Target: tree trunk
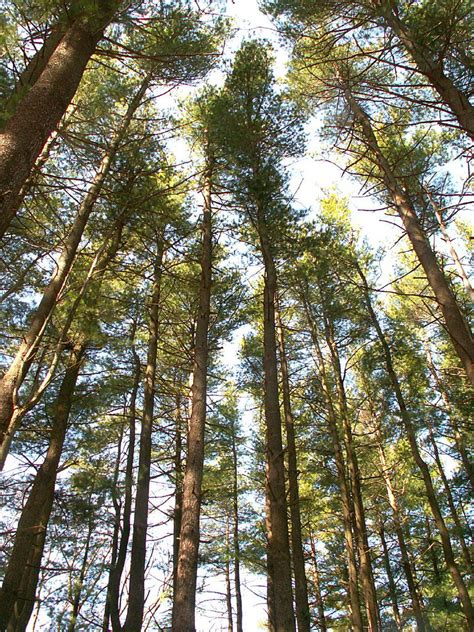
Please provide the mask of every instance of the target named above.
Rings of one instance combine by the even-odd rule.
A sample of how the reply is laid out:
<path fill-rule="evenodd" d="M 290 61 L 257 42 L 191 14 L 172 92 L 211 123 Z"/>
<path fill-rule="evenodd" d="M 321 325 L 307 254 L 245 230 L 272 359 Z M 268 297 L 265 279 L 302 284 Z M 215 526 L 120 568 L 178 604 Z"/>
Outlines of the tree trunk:
<path fill-rule="evenodd" d="M 416 620 L 417 628 L 418 632 L 426 632 L 430 629 L 428 621 L 423 612 L 424 609 L 421 597 L 418 592 L 415 577 L 415 569 L 410 559 L 407 545 L 403 528 L 403 520 L 393 486 L 383 444 L 380 423 L 376 422 L 374 431 L 375 439 L 377 444 L 382 474 L 386 486 L 387 496 L 392 512 L 395 526 L 395 530 L 402 560 L 402 564 L 407 582 L 411 600 L 413 612 Z"/>
<path fill-rule="evenodd" d="M 99 196 L 116 154 L 135 112 L 139 106 L 150 82 L 150 73 L 144 80 L 131 102 L 116 134 L 103 157 L 100 166 L 86 195 L 79 209 L 68 236 L 54 272 L 48 285 L 44 290 L 42 298 L 31 319 L 28 329 L 24 334 L 20 345 L 14 359 L 0 381 L 0 446 L 3 442 L 12 417 L 18 405 L 17 401 L 18 391 L 27 374 L 47 325 L 57 302 L 60 293 L 72 268 L 76 253 L 89 217 Z"/>
<path fill-rule="evenodd" d="M 356 263 L 356 268 L 362 281 L 367 309 L 384 354 L 384 358 L 388 375 L 395 395 L 401 417 L 415 462 L 421 473 L 424 483 L 428 500 L 435 523 L 441 538 L 446 564 L 452 578 L 462 605 L 463 610 L 470 627 L 474 629 L 474 611 L 468 591 L 456 562 L 449 533 L 438 503 L 430 472 L 429 467 L 422 457 L 416 439 L 416 434 L 401 388 L 399 380 L 393 365 L 391 351 L 370 301 L 369 291 L 366 279 L 360 267 Z"/>
<path fill-rule="evenodd" d="M 199 310 L 196 327 L 192 389 L 192 405 L 187 444 L 187 455 L 183 486 L 183 502 L 178 561 L 176 576 L 176 589 L 172 615 L 173 629 L 188 632 L 195 632 L 195 610 L 200 528 L 201 492 L 204 458 L 204 444 L 207 398 L 208 345 L 210 311 L 212 264 L 212 181 L 213 169 L 212 158 L 208 158 L 209 162 L 203 191 L 204 203 L 202 229 L 203 233 L 201 263 L 201 275 L 199 295 Z"/>
<path fill-rule="evenodd" d="M 472 491 L 474 495 L 474 469 L 468 449 L 466 446 L 463 434 L 458 423 L 458 413 L 454 410 L 447 392 L 441 380 L 433 360 L 431 352 L 428 343 L 425 343 L 425 348 L 428 366 L 437 389 L 441 396 L 449 416 L 450 424 L 452 428 L 455 443 L 463 465 L 469 479 Z"/>
<path fill-rule="evenodd" d="M 383 559 L 388 581 L 389 592 L 391 601 L 394 619 L 396 623 L 397 630 L 403 630 L 398 602 L 396 586 L 390 563 L 390 557 L 385 535 L 385 531 L 383 525 L 380 525 L 379 534 L 382 545 Z"/>
<path fill-rule="evenodd" d="M 0 629 L 10 632 L 25 630 L 34 606 L 37 584 L 48 524 L 54 500 L 54 493 L 58 467 L 62 451 L 75 389 L 85 349 L 85 344 L 77 346 L 72 350 L 67 368 L 55 401 L 52 416 L 52 426 L 47 454 L 35 477 L 28 499 L 19 519 L 13 549 L 6 570 L 2 588 L 0 594 Z"/>
<path fill-rule="evenodd" d="M 297 457 L 295 437 L 294 420 L 291 407 L 289 375 L 285 344 L 284 334 L 278 301 L 276 301 L 275 310 L 280 357 L 280 367 L 282 388 L 283 404 L 287 443 L 289 496 L 291 527 L 291 547 L 295 584 L 295 594 L 296 616 L 298 628 L 298 632 L 310 632 L 310 614 L 308 602 L 307 584 L 303 546 L 298 481 Z"/>
<path fill-rule="evenodd" d="M 432 58 L 425 47 L 419 43 L 416 34 L 412 33 L 408 27 L 399 16 L 395 0 L 386 0 L 381 4 L 383 18 L 387 25 L 397 36 L 414 61 L 419 72 L 427 77 L 433 87 L 440 96 L 442 100 L 453 112 L 464 131 L 474 140 L 474 108 L 471 104 L 467 95 L 456 87 L 453 81 L 445 75 L 442 62 Z"/>
<path fill-rule="evenodd" d="M 225 567 L 226 589 L 226 602 L 227 612 L 228 628 L 228 632 L 233 632 L 233 621 L 232 598 L 231 582 L 230 563 L 231 552 L 230 549 L 230 518 L 228 514 L 226 517 L 226 556 Z"/>
<path fill-rule="evenodd" d="M 127 616 L 123 628 L 123 632 L 136 632 L 141 629 L 144 610 L 145 590 L 146 543 L 148 520 L 148 512 L 151 460 L 153 419 L 156 372 L 162 270 L 164 254 L 164 227 L 160 230 L 156 230 L 156 251 L 153 274 L 153 282 L 150 299 L 149 312 L 149 325 L 148 344 L 143 405 L 143 415 L 141 427 L 138 470 L 135 503 L 130 569 Z"/>
<path fill-rule="evenodd" d="M 107 599 L 109 606 L 112 629 L 116 632 L 121 632 L 120 613 L 120 584 L 125 565 L 130 535 L 133 492 L 133 470 L 135 449 L 136 417 L 136 403 L 141 377 L 141 362 L 134 346 L 135 324 L 134 322 L 131 337 L 131 347 L 134 360 L 134 378 L 128 411 L 129 440 L 125 476 L 125 485 L 122 520 L 121 519 L 120 539 L 118 545 L 116 558 L 110 570 Z"/>
<path fill-rule="evenodd" d="M 322 596 L 320 578 L 317 557 L 315 538 L 313 534 L 310 534 L 310 539 L 313 568 L 313 580 L 316 599 L 316 603 L 318 614 L 318 625 L 321 632 L 327 632 L 327 626 L 324 608 L 324 604 Z"/>
<path fill-rule="evenodd" d="M 88 62 L 112 17 L 117 9 L 117 4 L 112 0 L 106 0 L 94 16 L 76 19 L 55 47 L 40 75 L 18 105 L 15 112 L 7 122 L 0 136 L 0 238 L 4 235 L 14 216 L 16 205 L 16 198 L 28 177 L 45 143 L 60 121 L 76 92 Z"/>
<path fill-rule="evenodd" d="M 318 332 L 307 299 L 305 289 L 301 287 L 301 297 L 309 327 L 314 350 L 320 369 L 323 395 L 327 409 L 327 421 L 330 434 L 337 472 L 338 484 L 340 489 L 344 532 L 344 540 L 347 559 L 348 575 L 349 579 L 348 584 L 349 610 L 351 626 L 355 632 L 362 632 L 364 628 L 362 619 L 358 586 L 358 574 L 352 526 L 352 520 L 353 506 L 346 474 L 346 468 L 338 431 L 337 416 L 333 401 L 329 379 L 319 342 Z"/>
<path fill-rule="evenodd" d="M 178 390 L 176 397 L 175 430 L 175 454 L 174 463 L 175 485 L 175 503 L 173 515 L 173 604 L 175 600 L 177 585 L 177 570 L 178 564 L 180 535 L 182 519 L 183 472 L 182 443 L 181 394 Z"/>
<path fill-rule="evenodd" d="M 233 551 L 234 573 L 234 581 L 236 600 L 236 624 L 237 632 L 243 632 L 243 615 L 240 570 L 240 553 L 239 530 L 239 504 L 238 500 L 239 496 L 238 481 L 238 460 L 235 431 L 235 424 L 232 422 L 232 453 L 233 475 L 233 503 L 232 507 L 233 513 Z"/>
<path fill-rule="evenodd" d="M 395 176 L 389 163 L 383 154 L 379 146 L 368 116 L 358 103 L 342 80 L 345 97 L 354 117 L 361 127 L 368 146 L 381 173 L 385 184 L 392 198 L 397 211 L 403 223 L 406 233 L 423 268 L 443 315 L 446 328 L 456 351 L 465 368 L 468 379 L 474 386 L 474 341 L 472 335 L 446 279 L 438 263 L 432 248 L 406 192 Z"/>
<path fill-rule="evenodd" d="M 330 351 L 338 398 L 339 410 L 342 421 L 349 474 L 353 497 L 355 520 L 355 535 L 359 553 L 361 586 L 366 608 L 369 627 L 369 632 L 375 632 L 380 629 L 380 618 L 378 609 L 377 598 L 372 568 L 363 500 L 361 486 L 361 478 L 348 410 L 346 394 L 342 374 L 339 353 L 335 339 L 332 324 L 325 313 L 325 309 L 323 304 L 323 316 L 326 340 Z"/>
<path fill-rule="evenodd" d="M 275 304 L 277 288 L 277 279 L 275 265 L 269 239 L 263 210 L 259 208 L 257 212 L 257 220 L 256 225 L 265 267 L 264 286 L 264 356 L 263 360 L 264 378 L 264 400 L 266 431 L 266 469 L 270 516 L 270 531 L 267 535 L 273 575 L 272 580 L 274 599 L 275 621 L 275 632 L 295 632 L 295 622 L 293 606 L 292 583 L 285 480 L 284 452 L 282 442 L 282 426 L 279 400 L 275 316 Z"/>

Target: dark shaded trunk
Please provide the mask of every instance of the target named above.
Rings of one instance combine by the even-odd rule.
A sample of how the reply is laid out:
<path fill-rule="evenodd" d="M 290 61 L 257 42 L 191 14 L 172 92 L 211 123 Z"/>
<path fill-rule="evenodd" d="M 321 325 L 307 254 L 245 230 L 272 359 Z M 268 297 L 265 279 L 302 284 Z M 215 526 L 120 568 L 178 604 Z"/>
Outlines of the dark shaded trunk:
<path fill-rule="evenodd" d="M 126 560 L 131 528 L 131 521 L 133 490 L 133 471 L 135 448 L 136 418 L 136 403 L 141 377 L 141 366 L 140 359 L 134 347 L 135 324 L 134 322 L 131 338 L 131 346 L 134 362 L 134 380 L 128 408 L 128 433 L 129 437 L 125 476 L 125 485 L 122 517 L 120 522 L 120 507 L 117 507 L 118 511 L 117 518 L 120 536 L 117 540 L 117 555 L 110 569 L 107 599 L 113 632 L 121 632 L 120 615 L 120 590 L 121 580 Z"/>
<path fill-rule="evenodd" d="M 68 365 L 54 404 L 52 415 L 52 425 L 48 450 L 45 458 L 35 477 L 32 487 L 18 523 L 13 549 L 8 562 L 0 595 L 0 629 L 15 632 L 25 630 L 34 607 L 36 590 L 48 524 L 54 500 L 54 493 L 58 467 L 62 452 L 74 393 L 86 345 L 78 345 L 71 353 Z"/>
<path fill-rule="evenodd" d="M 173 629 L 188 632 L 195 632 L 195 609 L 200 529 L 201 490 L 204 459 L 204 443 L 207 397 L 207 380 L 209 345 L 208 341 L 211 292 L 212 258 L 212 159 L 209 159 L 203 194 L 204 202 L 202 232 L 201 276 L 199 294 L 199 310 L 196 326 L 192 384 L 191 391 L 191 412 L 187 443 L 187 455 L 183 486 L 183 499 L 178 561 L 176 576 L 176 589 L 172 615 Z"/>
<path fill-rule="evenodd" d="M 277 333 L 279 346 L 282 392 L 287 444 L 289 499 L 291 526 L 291 548 L 295 585 L 295 594 L 296 616 L 298 628 L 298 632 L 310 632 L 310 614 L 308 602 L 307 584 L 303 546 L 300 507 L 300 501 L 298 485 L 298 475 L 294 420 L 291 406 L 289 376 L 284 334 L 279 307 L 277 303 L 276 310 Z"/>
<path fill-rule="evenodd" d="M 327 421 L 336 467 L 338 484 L 340 489 L 344 535 L 344 541 L 347 559 L 349 611 L 350 621 L 354 632 L 363 632 L 363 626 L 358 588 L 358 574 L 352 526 L 353 505 L 346 473 L 346 468 L 339 435 L 336 411 L 334 407 L 330 381 L 326 371 L 326 365 L 321 351 L 317 329 L 306 296 L 305 289 L 301 287 L 301 297 L 310 331 L 314 351 L 319 365 L 323 395 L 327 411 Z"/>
<path fill-rule="evenodd" d="M 272 573 L 272 581 L 274 597 L 275 632 L 295 632 L 295 622 L 293 606 L 291 567 L 286 495 L 284 453 L 282 441 L 282 425 L 279 400 L 276 333 L 275 318 L 275 304 L 277 289 L 277 278 L 274 260 L 268 236 L 268 231 L 263 210 L 259 208 L 257 212 L 256 225 L 265 267 L 264 284 L 264 333 L 264 355 L 263 359 L 264 379 L 264 402 L 266 429 L 266 470 L 270 517 L 270 530 L 267 534 Z"/>
<path fill-rule="evenodd" d="M 22 336 L 22 341 L 12 362 L 0 381 L 0 445 L 4 442 L 12 418 L 18 405 L 18 391 L 27 374 L 53 311 L 71 270 L 75 259 L 76 253 L 90 215 L 99 196 L 114 159 L 135 112 L 139 106 L 150 82 L 150 73 L 144 80 L 131 102 L 116 134 L 103 157 L 100 166 L 88 191 L 81 205 L 65 242 L 64 248 L 59 258 L 54 272 L 38 306 L 32 315 L 28 329 Z"/>
<path fill-rule="evenodd" d="M 117 3 L 110 0 L 101 3 L 100 10 L 96 10 L 95 15 L 76 19 L 52 51 L 40 75 L 18 104 L 14 113 L 7 122 L 0 137 L 0 238 L 4 235 L 12 220 L 17 206 L 17 198 L 46 142 L 59 123 L 76 92 L 87 64 L 112 17 L 117 9 Z"/>
<path fill-rule="evenodd" d="M 226 525 L 226 553 L 225 568 L 226 590 L 226 602 L 228 626 L 228 632 L 233 632 L 233 619 L 232 600 L 231 577 L 230 561 L 231 557 L 230 540 L 230 518 L 227 514 Z"/>
<path fill-rule="evenodd" d="M 380 171 L 385 185 L 392 198 L 395 207 L 403 223 L 406 233 L 421 264 L 431 287 L 443 316 L 446 329 L 451 339 L 456 352 L 465 368 L 468 379 L 474 386 L 474 341 L 472 335 L 446 279 L 439 265 L 435 254 L 415 212 L 408 195 L 398 180 L 380 148 L 369 118 L 352 94 L 342 79 L 345 97 L 355 119 L 361 127 L 367 144 Z"/>
<path fill-rule="evenodd" d="M 432 514 L 441 539 L 446 563 L 461 602 L 464 613 L 470 627 L 474 629 L 474 609 L 467 588 L 455 559 L 449 532 L 441 512 L 430 473 L 429 467 L 422 457 L 417 442 L 415 429 L 402 392 L 399 380 L 393 365 L 391 351 L 371 303 L 368 285 L 365 277 L 360 267 L 356 264 L 357 270 L 362 281 L 367 309 L 383 351 L 386 368 L 396 399 L 401 419 L 404 426 L 414 460 L 421 473 Z"/>
<path fill-rule="evenodd" d="M 155 389 L 161 288 L 161 283 L 164 252 L 164 236 L 165 228 L 156 231 L 156 252 L 153 270 L 153 279 L 149 307 L 148 343 L 143 405 L 143 415 L 141 428 L 133 529 L 128 597 L 128 608 L 125 622 L 123 626 L 124 632 L 136 632 L 141 629 L 144 611 L 145 591 L 146 542 L 148 522 L 148 511 L 151 461 L 153 420 Z"/>

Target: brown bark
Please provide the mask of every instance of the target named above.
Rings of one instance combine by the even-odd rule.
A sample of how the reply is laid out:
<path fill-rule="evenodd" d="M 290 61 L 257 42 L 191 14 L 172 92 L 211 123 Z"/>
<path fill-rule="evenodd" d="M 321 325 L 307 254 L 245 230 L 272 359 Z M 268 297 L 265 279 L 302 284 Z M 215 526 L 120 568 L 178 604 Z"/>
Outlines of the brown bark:
<path fill-rule="evenodd" d="M 241 588 L 240 569 L 240 553 L 239 530 L 239 512 L 238 489 L 238 460 L 235 430 L 235 424 L 232 422 L 232 452 L 233 474 L 233 499 L 232 503 L 233 519 L 233 551 L 234 573 L 234 583 L 236 599 L 236 624 L 237 632 L 243 632 L 243 616 Z"/>
<path fill-rule="evenodd" d="M 122 575 L 125 565 L 130 535 L 133 491 L 133 471 L 135 448 L 136 403 L 141 376 L 141 363 L 134 346 L 135 324 L 134 322 L 131 338 L 131 346 L 134 362 L 134 380 L 128 408 L 128 446 L 125 477 L 125 485 L 122 516 L 120 525 L 120 506 L 117 507 L 117 520 L 120 536 L 117 540 L 117 553 L 110 570 L 108 587 L 107 600 L 112 628 L 116 632 L 121 632 L 120 614 L 120 588 Z"/>
<path fill-rule="evenodd" d="M 386 187 L 391 196 L 396 209 L 403 223 L 406 233 L 421 264 L 431 287 L 443 316 L 446 329 L 451 339 L 456 352 L 463 364 L 469 381 L 474 385 L 474 341 L 472 335 L 446 279 L 440 267 L 426 235 L 421 225 L 408 195 L 396 177 L 388 161 L 380 148 L 369 118 L 342 80 L 345 97 L 355 119 L 361 126 L 366 142 L 381 173 Z"/>
<path fill-rule="evenodd" d="M 326 404 L 328 429 L 329 429 L 336 466 L 338 483 L 340 489 L 344 532 L 344 538 L 348 571 L 348 589 L 350 621 L 354 632 L 363 632 L 363 626 L 358 588 L 358 572 L 356 560 L 355 547 L 352 529 L 352 521 L 353 505 L 346 473 L 346 468 L 339 435 L 336 410 L 334 405 L 329 378 L 319 342 L 318 332 L 308 302 L 305 290 L 302 286 L 301 296 L 309 328 L 314 350 L 320 371 L 323 395 Z"/>
<path fill-rule="evenodd" d="M 57 472 L 65 438 L 74 393 L 86 345 L 76 345 L 71 353 L 68 365 L 54 404 L 52 418 L 53 422 L 47 454 L 36 475 L 25 506 L 21 514 L 17 529 L 13 549 L 6 570 L 0 596 L 0 629 L 12 632 L 25 629 L 32 613 L 49 518 L 52 510 Z"/>
<path fill-rule="evenodd" d="M 422 599 L 417 588 L 415 576 L 415 569 L 411 561 L 403 527 L 403 520 L 392 482 L 383 444 L 380 423 L 376 423 L 374 431 L 375 438 L 378 450 L 382 474 L 385 484 L 390 507 L 391 507 L 398 544 L 400 550 L 404 572 L 406 578 L 418 631 L 425 632 L 429 631 L 429 624 L 427 619 L 424 615 L 424 609 Z"/>
<path fill-rule="evenodd" d="M 383 525 L 380 525 L 379 532 L 380 539 L 382 544 L 383 560 L 388 581 L 389 594 L 393 612 L 394 619 L 398 630 L 402 630 L 403 629 L 402 625 L 395 581 L 393 575 L 390 562 L 390 557 L 385 535 L 385 531 Z"/>
<path fill-rule="evenodd" d="M 141 427 L 138 469 L 135 502 L 128 597 L 128 608 L 125 622 L 122 628 L 124 632 L 135 632 L 141 629 L 144 611 L 145 591 L 146 540 L 147 534 L 152 442 L 152 436 L 156 372 L 162 273 L 164 253 L 164 228 L 156 231 L 156 251 L 153 272 L 153 281 L 150 298 L 149 313 L 147 362 L 145 372 L 145 379 L 142 422 Z"/>
<path fill-rule="evenodd" d="M 316 603 L 318 614 L 318 618 L 317 623 L 321 632 L 327 632 L 327 624 L 324 609 L 324 602 L 322 597 L 321 586 L 317 557 L 316 544 L 314 535 L 310 534 L 310 539 L 313 569 L 313 582 L 316 599 Z"/>
<path fill-rule="evenodd" d="M 355 521 L 355 533 L 359 556 L 361 585 L 365 603 L 370 632 L 375 632 L 380 629 L 380 620 L 369 545 L 361 485 L 361 476 L 354 442 L 345 389 L 342 374 L 338 348 L 334 336 L 332 324 L 324 312 L 323 316 L 326 339 L 330 352 L 338 399 L 339 412 L 342 421 L 344 441 L 353 498 Z"/>
<path fill-rule="evenodd" d="M 266 430 L 266 470 L 270 517 L 269 525 L 270 529 L 267 537 L 273 575 L 271 579 L 274 596 L 275 632 L 295 632 L 295 621 L 293 607 L 291 568 L 285 481 L 284 451 L 282 441 L 282 422 L 280 412 L 275 317 L 275 304 L 277 289 L 277 278 L 274 260 L 268 236 L 268 231 L 263 209 L 258 206 L 256 224 L 265 268 L 264 283 L 264 334 L 264 355 L 263 359 L 264 379 L 264 403 Z"/>
<path fill-rule="evenodd" d="M 394 0 L 385 0 L 381 5 L 383 18 L 388 27 L 395 33 L 413 60 L 419 72 L 427 78 L 444 103 L 451 109 L 464 131 L 474 140 L 474 108 L 471 104 L 467 95 L 455 86 L 453 81 L 445 74 L 442 59 L 435 60 L 426 48 L 419 43 L 419 39 L 400 18 L 397 5 Z"/>
<path fill-rule="evenodd" d="M 226 589 L 226 602 L 227 612 L 228 628 L 228 632 L 233 632 L 234 627 L 233 624 L 232 595 L 231 583 L 230 560 L 231 556 L 230 543 L 230 518 L 227 514 L 226 521 L 226 554 L 225 567 Z"/>
<path fill-rule="evenodd" d="M 420 471 L 425 486 L 428 502 L 441 539 L 445 561 L 460 599 L 464 613 L 470 627 L 474 627 L 474 609 L 467 588 L 455 559 L 449 532 L 439 506 L 430 472 L 429 467 L 422 457 L 417 442 L 415 429 L 402 392 L 399 380 L 393 365 L 391 351 L 379 322 L 371 304 L 368 286 L 364 275 L 360 267 L 356 265 L 357 270 L 362 281 L 367 309 L 383 351 L 386 368 L 396 399 L 401 419 L 404 426 L 414 460 Z"/>
<path fill-rule="evenodd" d="M 77 18 L 68 29 L 49 57 L 44 69 L 18 105 L 15 112 L 7 122 L 0 136 L 0 238 L 4 235 L 12 220 L 17 206 L 16 199 L 45 143 L 60 121 L 76 92 L 87 64 L 113 15 L 117 8 L 117 4 L 111 0 L 106 0 L 93 16 Z"/>
<path fill-rule="evenodd" d="M 458 414 L 452 405 L 449 396 L 436 367 L 428 344 L 426 342 L 425 348 L 428 366 L 437 389 L 441 396 L 444 404 L 449 415 L 450 424 L 452 428 L 455 444 L 461 459 L 461 461 L 469 479 L 473 494 L 474 492 L 474 467 L 472 463 L 471 458 L 458 422 Z"/>
<path fill-rule="evenodd" d="M 175 502 L 173 516 L 173 601 L 174 603 L 177 586 L 177 576 L 176 578 L 178 564 L 180 535 L 182 520 L 182 505 L 183 483 L 183 468 L 182 445 L 182 430 L 181 407 L 181 394 L 179 391 L 176 396 L 175 429 L 175 453 L 174 464 L 175 486 Z"/>
<path fill-rule="evenodd" d="M 18 406 L 18 391 L 27 374 L 62 289 L 72 268 L 83 233 L 90 215 L 99 196 L 116 154 L 136 110 L 139 106 L 151 80 L 149 74 L 144 80 L 131 102 L 116 134 L 104 155 L 99 168 L 87 193 L 80 207 L 66 240 L 54 272 L 38 306 L 32 316 L 27 331 L 23 334 L 22 341 L 12 362 L 0 381 L 0 445 L 4 442 L 11 420 Z"/>
<path fill-rule="evenodd" d="M 204 459 L 204 444 L 207 398 L 207 378 L 209 346 L 208 342 L 212 275 L 212 177 L 213 168 L 212 158 L 208 158 L 209 162 L 203 190 L 204 202 L 202 232 L 201 276 L 199 294 L 199 311 L 196 325 L 191 402 L 192 406 L 187 441 L 187 455 L 183 486 L 183 502 L 175 596 L 172 615 L 173 629 L 185 632 L 195 632 L 195 609 L 200 531 L 201 490 Z"/>
<path fill-rule="evenodd" d="M 291 526 L 291 548 L 295 585 L 295 594 L 296 616 L 298 628 L 298 632 L 310 632 L 310 614 L 308 601 L 307 582 L 302 537 L 302 532 L 298 483 L 298 475 L 294 420 L 291 406 L 289 376 L 284 334 L 279 306 L 277 300 L 275 308 L 280 359 L 280 365 L 283 405 L 287 444 L 289 499 Z"/>

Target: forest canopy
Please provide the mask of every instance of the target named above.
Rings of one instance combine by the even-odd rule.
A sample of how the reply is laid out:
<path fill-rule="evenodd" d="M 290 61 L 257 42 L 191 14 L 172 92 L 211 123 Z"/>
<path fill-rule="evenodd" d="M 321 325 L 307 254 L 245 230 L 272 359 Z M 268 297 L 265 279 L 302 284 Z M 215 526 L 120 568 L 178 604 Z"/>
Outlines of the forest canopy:
<path fill-rule="evenodd" d="M 474 629 L 472 547 L 474 365 L 472 257 L 472 188 L 474 124 L 473 10 L 468 0 L 201 0 L 35 0 L 0 0 L 0 461 L 2 495 L 0 557 L 0 632 L 50 631 L 307 632 L 469 631 Z"/>

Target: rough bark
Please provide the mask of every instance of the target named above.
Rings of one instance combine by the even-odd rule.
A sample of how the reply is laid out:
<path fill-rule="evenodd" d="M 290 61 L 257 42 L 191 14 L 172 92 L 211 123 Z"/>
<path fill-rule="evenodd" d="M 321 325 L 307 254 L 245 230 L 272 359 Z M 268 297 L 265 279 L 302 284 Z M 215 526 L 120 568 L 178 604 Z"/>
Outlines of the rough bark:
<path fill-rule="evenodd" d="M 451 109 L 464 131 L 474 140 L 474 109 L 469 100 L 468 95 L 461 91 L 449 77 L 444 72 L 442 59 L 435 60 L 425 46 L 421 45 L 415 33 L 411 32 L 408 26 L 400 17 L 395 0 L 385 0 L 381 5 L 383 18 L 386 24 L 397 36 L 404 47 L 412 58 L 419 72 L 427 78 L 444 103 Z"/>
<path fill-rule="evenodd" d="M 74 393 L 86 345 L 78 345 L 72 350 L 67 368 L 55 401 L 52 416 L 52 426 L 47 454 L 35 477 L 28 499 L 19 519 L 13 549 L 6 570 L 0 596 L 0 629 L 10 632 L 25 630 L 34 607 L 36 590 L 48 524 L 54 500 L 54 493 L 58 467 L 62 452 Z"/>
<path fill-rule="evenodd" d="M 156 372 L 162 273 L 164 253 L 164 228 L 156 231 L 156 251 L 153 269 L 153 282 L 151 290 L 149 309 L 148 342 L 143 405 L 143 413 L 140 436 L 139 457 L 135 502 L 128 596 L 128 608 L 125 622 L 122 628 L 124 632 L 135 632 L 141 629 L 144 611 L 145 591 L 146 542 L 148 522 L 148 512 L 152 443 L 152 436 Z"/>
<path fill-rule="evenodd" d="M 4 441 L 12 418 L 18 405 L 18 391 L 25 378 L 54 309 L 61 291 L 65 284 L 73 265 L 77 251 L 87 223 L 96 203 L 120 145 L 134 115 L 141 102 L 150 82 L 150 74 L 144 80 L 131 102 L 116 134 L 103 156 L 100 166 L 86 195 L 80 207 L 67 237 L 53 274 L 44 292 L 40 302 L 32 315 L 27 331 L 23 334 L 22 341 L 12 362 L 0 381 L 0 446 Z"/>
<path fill-rule="evenodd" d="M 392 361 L 392 353 L 371 303 L 367 282 L 361 268 L 357 266 L 358 272 L 363 284 L 366 304 L 368 312 L 383 351 L 386 369 L 394 392 L 402 422 L 404 426 L 414 460 L 421 473 L 431 511 L 441 539 L 445 561 L 457 591 L 466 618 L 470 627 L 474 627 L 474 609 L 465 583 L 455 559 L 449 532 L 439 506 L 434 487 L 429 467 L 422 457 L 418 446 L 415 429 L 401 389 L 401 386 Z"/>
<path fill-rule="evenodd" d="M 275 309 L 276 316 L 278 341 L 280 357 L 280 365 L 283 405 L 287 444 L 288 472 L 289 499 L 291 526 L 291 548 L 293 568 L 295 583 L 295 607 L 298 632 L 310 632 L 310 613 L 308 601 L 307 584 L 303 546 L 298 481 L 297 453 L 296 448 L 294 421 L 291 405 L 289 375 L 284 334 L 278 300 Z"/>
<path fill-rule="evenodd" d="M 361 609 L 358 587 L 358 574 L 352 525 L 353 505 L 346 473 L 346 467 L 339 434 L 336 409 L 333 403 L 333 399 L 329 377 L 326 370 L 326 364 L 321 349 L 317 330 L 304 288 L 301 288 L 301 297 L 304 308 L 317 361 L 319 365 L 323 395 L 327 410 L 327 421 L 336 465 L 338 484 L 340 489 L 344 532 L 344 540 L 347 560 L 348 574 L 348 589 L 350 622 L 354 632 L 362 632 L 364 628 L 362 620 Z"/>
<path fill-rule="evenodd" d="M 355 119 L 359 123 L 367 144 L 380 171 L 386 187 L 392 198 L 395 207 L 403 223 L 406 233 L 421 264 L 435 296 L 444 319 L 445 327 L 451 339 L 456 352 L 465 368 L 468 379 L 474 386 L 474 339 L 445 277 L 437 261 L 436 256 L 422 227 L 407 193 L 395 175 L 388 161 L 380 148 L 369 118 L 352 94 L 342 78 L 343 89 L 345 97 Z"/>
<path fill-rule="evenodd" d="M 195 609 L 200 531 L 201 490 L 204 458 L 204 441 L 207 399 L 207 379 L 209 346 L 208 339 L 210 312 L 212 265 L 212 174 L 213 166 L 210 158 L 203 191 L 204 203 L 202 228 L 203 236 L 202 240 L 201 273 L 199 296 L 199 311 L 196 326 L 191 397 L 192 406 L 188 432 L 186 465 L 183 483 L 183 500 L 178 563 L 176 575 L 176 589 L 172 615 L 173 629 L 188 632 L 195 632 Z"/>
<path fill-rule="evenodd" d="M 263 209 L 259 207 L 257 211 L 256 225 L 265 267 L 264 284 L 264 355 L 263 359 L 264 379 L 264 403 L 266 430 L 266 471 L 269 501 L 270 519 L 270 531 L 267 535 L 273 575 L 272 580 L 274 596 L 275 632 L 295 632 L 295 621 L 293 607 L 292 582 L 285 482 L 284 452 L 282 441 L 282 424 L 279 400 L 276 333 L 275 318 L 275 304 L 277 288 L 277 275 Z"/>
<path fill-rule="evenodd" d="M 18 105 L 14 113 L 7 122 L 0 136 L 0 238 L 4 235 L 10 224 L 17 206 L 16 198 L 28 177 L 38 156 L 51 133 L 55 130 L 77 90 L 87 64 L 113 15 L 117 8 L 117 4 L 111 0 L 101 3 L 101 8 L 88 17 L 79 17 L 68 29 L 49 57 L 44 69 Z"/>

